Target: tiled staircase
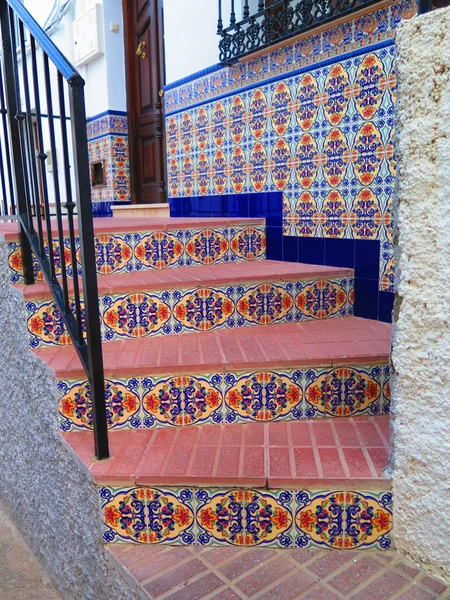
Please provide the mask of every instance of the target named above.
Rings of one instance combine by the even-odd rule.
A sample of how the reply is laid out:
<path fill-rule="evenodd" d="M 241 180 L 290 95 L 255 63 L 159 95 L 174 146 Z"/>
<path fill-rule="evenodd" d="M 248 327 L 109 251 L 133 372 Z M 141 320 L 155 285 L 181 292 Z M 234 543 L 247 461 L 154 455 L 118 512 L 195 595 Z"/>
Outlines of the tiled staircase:
<path fill-rule="evenodd" d="M 98 488 L 105 544 L 122 543 L 289 548 L 389 548 L 392 523 L 390 484 L 384 473 L 389 455 L 389 369 L 390 325 L 353 317 L 353 274 L 351 270 L 265 260 L 264 221 L 256 219 L 157 219 L 138 221 L 114 219 L 96 221 L 96 249 L 111 454 L 111 459 L 99 462 L 93 458 L 91 403 L 84 372 L 44 282 L 26 288 L 21 282 L 20 253 L 14 224 L 6 235 L 9 244 L 11 280 L 25 294 L 30 348 L 55 371 L 58 387 L 60 424 L 64 437 L 94 475 Z"/>

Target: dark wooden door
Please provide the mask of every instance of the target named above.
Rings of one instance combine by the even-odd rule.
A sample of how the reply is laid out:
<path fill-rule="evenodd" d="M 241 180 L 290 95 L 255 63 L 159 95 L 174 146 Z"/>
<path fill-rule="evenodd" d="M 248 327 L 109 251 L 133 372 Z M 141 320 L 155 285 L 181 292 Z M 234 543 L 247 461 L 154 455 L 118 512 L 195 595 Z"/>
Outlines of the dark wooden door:
<path fill-rule="evenodd" d="M 165 202 L 165 163 L 163 103 L 164 70 L 163 19 L 162 0 L 123 0 L 124 24 L 125 28 L 127 93 L 129 122 L 130 161 L 132 184 L 132 201 L 138 203 L 154 203 Z"/>

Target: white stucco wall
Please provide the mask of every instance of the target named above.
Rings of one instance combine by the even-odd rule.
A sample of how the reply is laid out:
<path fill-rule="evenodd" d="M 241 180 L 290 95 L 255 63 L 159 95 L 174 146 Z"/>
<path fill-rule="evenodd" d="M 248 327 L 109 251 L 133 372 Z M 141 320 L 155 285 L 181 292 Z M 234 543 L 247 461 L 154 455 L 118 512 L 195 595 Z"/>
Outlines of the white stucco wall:
<path fill-rule="evenodd" d="M 126 111 L 126 95 L 124 49 L 124 38 L 122 8 L 122 0 L 74 0 L 61 22 L 51 35 L 52 40 L 70 61 L 74 61 L 72 22 L 87 11 L 96 3 L 102 5 L 102 29 L 105 53 L 86 65 L 77 67 L 86 82 L 86 111 L 89 118 L 108 110 L 115 110 Z M 26 0 L 25 4 L 42 26 L 54 1 L 48 0 Z M 111 32 L 110 27 L 111 23 L 119 24 L 119 33 Z"/>
<path fill-rule="evenodd" d="M 444 9 L 404 22 L 398 29 L 396 38 L 398 57 L 396 66 L 398 82 L 397 135 L 398 176 L 397 211 L 398 230 L 397 277 L 398 287 L 396 299 L 392 358 L 393 370 L 392 437 L 395 544 L 399 550 L 434 573 L 450 579 L 450 9 Z"/>
<path fill-rule="evenodd" d="M 206 68 L 219 62 L 219 53 L 218 49 L 219 39 L 217 35 L 218 7 L 217 0 L 164 0 L 164 9 L 165 52 L 166 72 L 166 83 L 171 83 Z M 229 26 L 230 0 L 223 0 L 223 21 L 224 27 Z M 241 19 L 242 11 L 242 0 L 235 0 L 235 10 L 237 19 Z"/>

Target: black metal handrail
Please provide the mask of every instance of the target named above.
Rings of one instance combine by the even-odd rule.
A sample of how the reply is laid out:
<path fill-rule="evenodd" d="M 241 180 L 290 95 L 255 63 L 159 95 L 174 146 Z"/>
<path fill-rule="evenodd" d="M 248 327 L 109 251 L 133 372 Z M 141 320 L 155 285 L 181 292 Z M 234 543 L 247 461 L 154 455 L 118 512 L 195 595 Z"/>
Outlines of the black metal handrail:
<path fill-rule="evenodd" d="M 221 63 L 230 64 L 251 53 L 265 48 L 318 26 L 325 24 L 379 2 L 381 0 L 277 0 L 267 7 L 264 0 L 258 0 L 258 11 L 250 16 L 249 0 L 244 0 L 242 15 L 242 19 L 237 22 L 235 8 L 235 0 L 231 0 L 229 27 L 223 28 L 222 0 L 218 0 L 218 23 L 217 32 L 221 37 L 219 43 L 219 59 Z"/>
<path fill-rule="evenodd" d="M 0 137 L 0 175 L 2 200 L 0 207 L 2 215 L 18 215 L 24 278 L 25 285 L 34 284 L 33 254 L 52 292 L 54 301 L 68 330 L 89 380 L 96 456 L 100 459 L 109 457 L 107 422 L 95 252 L 94 231 L 91 200 L 84 88 L 84 80 L 37 23 L 19 0 L 0 0 L 0 24 L 3 54 L 0 72 L 0 111 L 2 118 L 3 131 Z M 61 190 L 58 162 L 54 107 L 54 95 L 57 101 L 63 164 L 62 175 L 65 184 Z M 47 158 L 45 143 L 49 144 L 53 162 L 53 181 L 51 187 L 47 178 Z M 65 241 L 68 237 L 73 286 L 72 298 L 69 289 Z M 78 237 L 81 262 L 83 301 L 81 298 L 77 252 Z M 41 108 L 41 87 L 46 107 L 46 128 L 43 127 L 43 114 Z M 56 220 L 50 218 L 50 196 L 55 202 Z M 72 152 L 70 148 L 67 122 L 70 115 Z M 78 233 L 74 221 L 75 208 L 77 213 Z M 39 48 L 42 55 L 42 63 L 38 63 Z M 69 116 L 66 108 L 67 96 L 69 103 Z M 63 220 L 62 205 L 67 210 Z M 32 61 L 28 65 L 28 53 Z"/>

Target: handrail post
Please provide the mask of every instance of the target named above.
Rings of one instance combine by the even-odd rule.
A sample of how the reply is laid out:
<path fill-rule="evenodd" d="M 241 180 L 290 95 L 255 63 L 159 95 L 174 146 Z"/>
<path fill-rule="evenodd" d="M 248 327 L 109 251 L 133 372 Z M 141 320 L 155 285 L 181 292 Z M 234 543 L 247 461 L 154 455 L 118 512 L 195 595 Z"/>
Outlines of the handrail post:
<path fill-rule="evenodd" d="M 26 230 L 31 231 L 32 225 L 28 209 L 24 176 L 25 168 L 20 138 L 19 124 L 17 120 L 18 112 L 18 100 L 17 96 L 18 84 L 15 73 L 13 52 L 17 52 L 12 47 L 9 13 L 9 7 L 6 0 L 0 0 L 0 21 L 5 82 L 5 91 L 10 133 L 11 152 L 14 165 L 14 178 L 17 209 L 19 217 L 19 230 L 22 253 L 23 271 L 24 281 L 26 285 L 34 284 L 34 275 L 32 253 Z"/>
<path fill-rule="evenodd" d="M 72 119 L 71 118 L 74 158 L 74 167 L 76 175 L 76 201 L 78 206 L 80 243 L 86 326 L 89 337 L 87 347 L 88 353 L 89 373 L 92 407 L 95 450 L 98 459 L 104 459 L 109 457 L 108 435 L 102 350 L 98 300 L 98 289 L 96 268 L 94 234 L 89 173 L 88 145 L 84 91 L 84 80 L 78 74 L 68 79 L 69 89 L 69 97 Z"/>

